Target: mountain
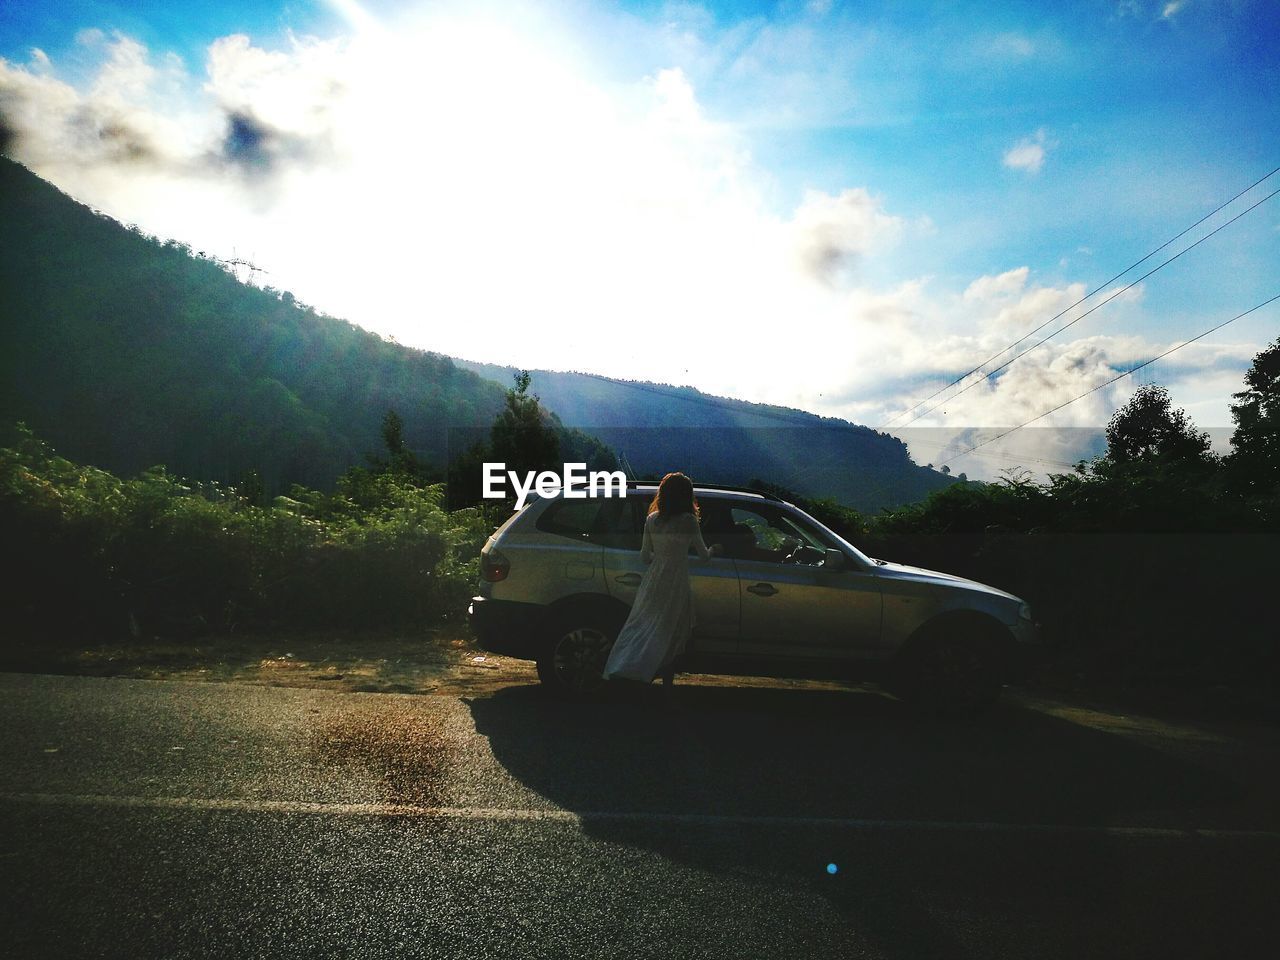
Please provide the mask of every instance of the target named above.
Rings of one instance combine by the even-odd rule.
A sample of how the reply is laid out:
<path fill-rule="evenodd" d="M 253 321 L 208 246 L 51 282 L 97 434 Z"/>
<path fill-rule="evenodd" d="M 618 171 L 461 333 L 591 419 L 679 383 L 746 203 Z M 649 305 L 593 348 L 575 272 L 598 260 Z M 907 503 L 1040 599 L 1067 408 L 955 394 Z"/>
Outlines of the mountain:
<path fill-rule="evenodd" d="M 599 438 L 623 457 L 637 476 L 657 476 L 677 468 L 704 482 L 740 483 L 759 478 L 813 498 L 830 497 L 865 511 L 917 501 L 957 480 L 913 463 L 904 443 L 895 437 L 839 419 L 822 417 L 793 409 L 712 396 L 693 388 L 607 378 L 589 374 L 532 370 L 530 389 L 562 422 Z M 500 382 L 510 382 L 515 368 L 455 359 L 459 366 Z"/>
<path fill-rule="evenodd" d="M 433 468 L 442 468 L 448 455 L 486 438 L 516 370 L 464 362 L 397 344 L 303 305 L 289 293 L 241 284 L 222 265 L 176 242 L 161 242 L 79 204 L 19 165 L 0 156 L 0 426 L 21 419 L 65 456 L 127 475 L 160 463 L 181 476 L 235 483 L 256 469 L 268 493 L 284 492 L 292 482 L 327 489 L 342 471 L 383 447 L 382 420 L 389 409 L 401 415 L 405 446 Z M 902 442 L 864 427 L 777 407 L 711 397 L 695 389 L 538 371 L 531 388 L 567 428 L 582 427 L 624 455 L 638 476 L 682 468 L 704 482 L 743 482 L 757 477 L 813 497 L 833 497 L 865 510 L 916 500 L 952 481 L 912 463 Z M 611 459 L 593 440 L 571 430 L 561 434 L 562 451 Z"/>
<path fill-rule="evenodd" d="M 382 451 L 381 421 L 390 408 L 402 415 L 405 443 L 430 463 L 444 465 L 450 425 L 488 427 L 504 403 L 504 387 L 458 367 L 442 355 L 406 348 L 298 303 L 290 294 L 241 284 L 220 265 L 175 242 L 162 243 L 77 203 L 14 162 L 0 160 L 0 422 L 23 420 L 62 454 L 127 475 L 160 463 L 181 476 L 232 483 L 257 469 L 270 493 L 296 482 L 323 489 L 367 452 Z"/>

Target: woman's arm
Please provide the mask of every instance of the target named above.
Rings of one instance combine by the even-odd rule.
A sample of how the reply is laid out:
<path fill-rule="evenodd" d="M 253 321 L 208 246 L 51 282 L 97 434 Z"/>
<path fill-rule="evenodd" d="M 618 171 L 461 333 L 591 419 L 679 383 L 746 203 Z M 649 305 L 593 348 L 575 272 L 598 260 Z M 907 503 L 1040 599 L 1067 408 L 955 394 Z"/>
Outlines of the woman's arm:
<path fill-rule="evenodd" d="M 707 559 L 713 555 L 711 550 L 707 547 L 703 538 L 698 518 L 694 514 L 689 514 L 690 521 L 692 525 L 692 545 L 700 558 Z"/>
<path fill-rule="evenodd" d="M 651 533 L 652 521 L 652 515 L 645 520 L 642 537 L 641 554 L 642 561 L 646 564 L 651 564 L 654 552 Z"/>

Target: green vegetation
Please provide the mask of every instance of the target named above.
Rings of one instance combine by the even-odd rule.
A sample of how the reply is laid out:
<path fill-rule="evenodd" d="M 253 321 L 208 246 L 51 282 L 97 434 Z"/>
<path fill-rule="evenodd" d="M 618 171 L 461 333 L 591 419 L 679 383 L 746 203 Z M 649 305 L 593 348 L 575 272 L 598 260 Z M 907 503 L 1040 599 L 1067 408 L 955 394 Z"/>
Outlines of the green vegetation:
<path fill-rule="evenodd" d="M 3 601 L 10 623 L 9 636 L 103 638 L 199 635 L 208 632 L 271 628 L 420 626 L 459 616 L 477 579 L 478 551 L 493 526 L 482 508 L 446 512 L 443 484 L 421 485 L 401 469 L 352 468 L 329 494 L 296 486 L 269 506 L 256 505 L 235 488 L 210 483 L 188 484 L 157 467 L 129 480 L 61 458 L 22 426 L 14 443 L 0 451 L 0 533 L 11 556 L 21 558 L 3 582 Z"/>
<path fill-rule="evenodd" d="M 471 498 L 464 508 L 447 510 L 445 485 L 406 448 L 400 415 L 389 410 L 382 420 L 383 456 L 365 455 L 366 465 L 349 467 L 329 493 L 298 486 L 268 502 L 254 473 L 238 486 L 183 481 L 157 466 L 130 480 L 59 457 L 23 423 L 15 428 L 13 441 L 0 451 L 0 535 L 14 556 L 25 560 L 0 589 L 0 597 L 13 619 L 15 636 L 100 638 L 197 636 L 205 633 L 272 629 L 420 627 L 460 618 L 478 578 L 478 556 L 483 543 L 510 506 Z M 563 428 L 527 391 L 528 379 L 518 377 L 492 427 L 490 441 L 473 448 L 474 457 L 504 459 L 524 470 L 553 469 L 564 450 L 600 469 L 616 466 L 612 453 L 590 437 Z M 465 487 L 470 493 L 475 477 L 467 473 Z"/>

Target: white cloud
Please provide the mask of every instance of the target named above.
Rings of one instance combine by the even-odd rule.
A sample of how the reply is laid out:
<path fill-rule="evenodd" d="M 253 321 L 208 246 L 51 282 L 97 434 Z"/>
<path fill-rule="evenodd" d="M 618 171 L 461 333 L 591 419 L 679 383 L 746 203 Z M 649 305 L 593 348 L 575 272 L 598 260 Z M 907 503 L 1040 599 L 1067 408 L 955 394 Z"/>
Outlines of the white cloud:
<path fill-rule="evenodd" d="M 1003 162 L 1006 167 L 1034 174 L 1039 173 L 1043 166 L 1048 151 L 1052 145 L 1048 140 L 1044 129 L 1039 129 L 1034 136 L 1021 140 L 1008 149 L 1003 156 Z"/>
<path fill-rule="evenodd" d="M 96 50 L 101 58 L 97 71 L 82 90 L 58 78 L 56 67 L 47 56 L 34 57 L 30 68 L 0 60 L 0 108 L 17 141 L 10 149 L 21 160 L 84 199 L 112 209 L 109 197 L 129 168 L 147 167 L 153 175 L 157 168 L 175 169 L 192 163 L 196 146 L 206 134 L 191 135 L 190 122 L 175 91 L 184 78 L 177 58 L 163 56 L 157 63 L 139 42 L 119 35 L 109 39 L 99 31 L 82 31 L 81 43 Z"/>
<path fill-rule="evenodd" d="M 1161 19 L 1168 20 L 1172 19 L 1186 6 L 1187 0 L 1171 0 L 1163 6 L 1161 14 Z"/>
<path fill-rule="evenodd" d="M 747 337 L 821 296 L 793 264 L 793 224 L 765 208 L 760 191 L 766 182 L 734 130 L 706 116 L 686 74 L 665 68 L 623 84 L 593 77 L 556 42 L 513 27 L 442 18 L 392 33 L 360 34 L 339 43 L 297 39 L 281 50 L 267 50 L 238 35 L 211 44 L 205 79 L 186 76 L 179 95 L 166 90 L 172 64 L 127 38 L 90 38 L 102 48 L 98 73 L 80 86 L 0 61 L 0 106 L 17 136 L 11 153 L 77 197 L 144 229 L 223 256 L 251 253 L 275 287 L 407 343 L 461 356 L 545 367 L 573 366 L 688 383 L 691 356 L 720 358 L 734 373 L 720 382 L 749 394 Z M 830 199 L 827 219 L 804 207 L 798 220 L 830 228 L 839 257 L 865 255 L 894 219 L 855 191 Z M 621 355 L 611 331 L 644 331 L 656 324 L 677 324 L 688 350 L 675 357 L 668 338 L 639 335 Z M 602 330 L 568 353 L 556 330 L 587 325 Z M 722 331 L 731 323 L 743 334 L 726 340 Z"/>
<path fill-rule="evenodd" d="M 896 241 L 905 226 L 902 219 L 884 212 L 881 201 L 871 196 L 864 188 L 847 189 L 835 197 L 819 191 L 809 191 L 792 219 L 796 251 L 804 270 L 823 283 L 834 285 L 854 274 L 861 258 Z"/>
<path fill-rule="evenodd" d="M 987 275 L 974 280 L 966 289 L 963 295 L 966 300 L 991 300 L 1019 293 L 1024 289 L 1030 268 L 1023 266 L 995 276 Z"/>

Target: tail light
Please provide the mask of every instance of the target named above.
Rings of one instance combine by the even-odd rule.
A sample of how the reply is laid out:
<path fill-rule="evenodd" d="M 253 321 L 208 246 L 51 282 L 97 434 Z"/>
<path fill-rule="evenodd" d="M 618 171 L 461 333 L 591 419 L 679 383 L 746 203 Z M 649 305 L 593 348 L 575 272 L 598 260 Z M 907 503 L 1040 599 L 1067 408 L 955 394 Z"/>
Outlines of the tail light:
<path fill-rule="evenodd" d="M 510 561 L 497 550 L 491 550 L 481 555 L 480 569 L 482 579 L 489 582 L 496 582 L 504 580 L 508 575 L 510 567 Z"/>

